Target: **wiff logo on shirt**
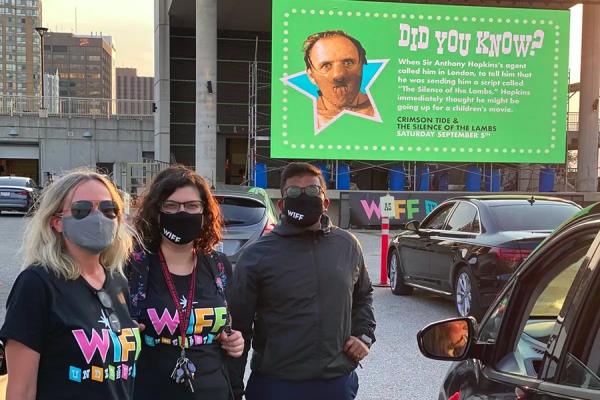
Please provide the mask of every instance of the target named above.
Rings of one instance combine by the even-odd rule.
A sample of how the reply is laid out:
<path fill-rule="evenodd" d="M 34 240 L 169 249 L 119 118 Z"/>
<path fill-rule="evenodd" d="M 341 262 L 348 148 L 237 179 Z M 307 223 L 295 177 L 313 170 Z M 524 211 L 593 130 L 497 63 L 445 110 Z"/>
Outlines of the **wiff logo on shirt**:
<path fill-rule="evenodd" d="M 197 308 L 192 311 L 186 334 L 186 347 L 212 343 L 220 329 L 226 325 L 227 319 L 227 310 L 224 306 L 214 308 Z M 157 344 L 163 344 L 179 346 L 182 340 L 181 336 L 171 339 L 179 330 L 180 319 L 176 309 L 172 315 L 168 309 L 164 309 L 160 316 L 155 308 L 149 308 L 147 312 L 150 320 L 159 337 L 155 338 L 145 334 L 144 342 L 151 347 Z"/>
<path fill-rule="evenodd" d="M 100 330 L 92 329 L 89 337 L 84 329 L 72 330 L 73 335 L 79 346 L 86 363 L 86 367 L 82 368 L 71 366 L 69 374 L 70 381 L 80 382 L 90 379 L 94 381 L 101 382 L 108 380 L 128 379 L 130 376 L 135 378 L 135 364 L 141 350 L 141 340 L 138 327 L 122 329 L 121 333 L 118 337 L 111 329 L 106 315 L 103 310 L 99 322 L 104 324 L 106 328 Z M 90 365 L 96 353 L 101 357 L 102 366 Z M 112 353 L 109 353 L 112 348 Z"/>

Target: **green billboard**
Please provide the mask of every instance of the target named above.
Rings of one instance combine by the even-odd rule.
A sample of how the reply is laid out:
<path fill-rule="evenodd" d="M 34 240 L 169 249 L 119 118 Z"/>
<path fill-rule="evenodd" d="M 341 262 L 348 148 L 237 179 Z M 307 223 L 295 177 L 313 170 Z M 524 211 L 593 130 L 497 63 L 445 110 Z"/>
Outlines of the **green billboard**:
<path fill-rule="evenodd" d="M 278 0 L 273 2 L 272 47 L 271 156 L 275 158 L 410 161 L 560 163 L 565 162 L 568 83 L 569 11 L 562 11 L 348 1 Z"/>

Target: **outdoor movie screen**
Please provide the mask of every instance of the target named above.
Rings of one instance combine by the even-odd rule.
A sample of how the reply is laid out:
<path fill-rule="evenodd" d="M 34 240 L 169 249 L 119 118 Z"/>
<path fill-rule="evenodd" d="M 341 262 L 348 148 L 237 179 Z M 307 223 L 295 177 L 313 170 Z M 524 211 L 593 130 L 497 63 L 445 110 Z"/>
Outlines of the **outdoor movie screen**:
<path fill-rule="evenodd" d="M 569 11 L 564 11 L 346 1 L 280 0 L 273 2 L 271 137 L 271 158 L 412 161 L 548 163 L 565 162 L 568 88 Z"/>

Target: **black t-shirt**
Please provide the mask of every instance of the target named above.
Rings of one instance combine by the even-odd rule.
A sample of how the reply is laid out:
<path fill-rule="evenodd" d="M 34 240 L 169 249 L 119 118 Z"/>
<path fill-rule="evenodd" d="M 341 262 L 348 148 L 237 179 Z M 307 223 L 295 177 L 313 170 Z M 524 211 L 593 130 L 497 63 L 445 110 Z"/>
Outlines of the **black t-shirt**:
<path fill-rule="evenodd" d="M 129 288 L 125 279 L 116 275 L 107 275 L 103 288 L 110 296 L 113 306 L 122 326 L 122 333 L 118 336 L 111 331 L 108 321 L 109 311 L 103 307 L 94 289 L 81 277 L 76 280 L 66 280 L 39 266 L 31 266 L 20 273 L 8 297 L 5 323 L 0 330 L 0 338 L 19 342 L 40 354 L 36 400 L 95 400 L 123 400 L 131 398 L 136 374 L 136 363 L 141 347 L 139 330 L 129 315 L 127 300 Z"/>
<path fill-rule="evenodd" d="M 143 349 L 138 363 L 134 399 L 141 400 L 170 398 L 180 400 L 208 399 L 213 400 L 230 400 L 230 388 L 224 367 L 225 357 L 219 341 L 214 340 L 223 330 L 227 321 L 227 308 L 218 290 L 208 262 L 205 257 L 198 257 L 193 308 L 186 337 L 189 346 L 186 350 L 186 357 L 192 361 L 197 369 L 193 383 L 194 393 L 192 394 L 187 386 L 176 382 L 170 377 L 181 354 L 179 317 L 156 254 L 149 254 L 149 272 L 146 296 L 142 303 L 142 312 L 138 321 L 146 326 L 142 334 Z M 171 274 L 182 306 L 186 304 L 192 275 L 182 276 Z"/>

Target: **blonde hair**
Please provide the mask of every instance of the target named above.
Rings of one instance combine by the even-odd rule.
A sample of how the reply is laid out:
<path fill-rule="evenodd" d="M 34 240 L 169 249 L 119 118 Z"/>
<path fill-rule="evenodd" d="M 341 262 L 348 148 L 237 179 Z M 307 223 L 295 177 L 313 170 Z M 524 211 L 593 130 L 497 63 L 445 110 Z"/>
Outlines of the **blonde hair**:
<path fill-rule="evenodd" d="M 80 275 L 80 268 L 65 249 L 63 236 L 51 226 L 51 218 L 63 212 L 65 201 L 71 196 L 74 189 L 82 183 L 93 180 L 103 183 L 109 191 L 113 200 L 117 203 L 122 215 L 123 207 L 123 202 L 114 185 L 104 176 L 85 167 L 67 172 L 44 189 L 36 204 L 33 216 L 27 225 L 24 237 L 24 268 L 33 265 L 44 267 L 53 272 L 57 277 L 61 277 L 67 280 L 76 280 Z M 124 266 L 133 250 L 134 240 L 137 236 L 131 227 L 121 218 L 117 218 L 117 227 L 115 239 L 109 248 L 100 254 L 100 262 L 109 273 L 117 273 L 124 276 Z"/>

